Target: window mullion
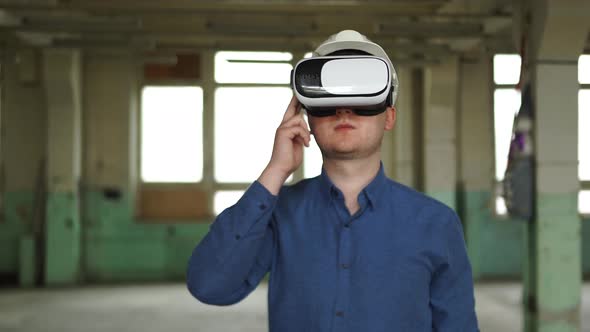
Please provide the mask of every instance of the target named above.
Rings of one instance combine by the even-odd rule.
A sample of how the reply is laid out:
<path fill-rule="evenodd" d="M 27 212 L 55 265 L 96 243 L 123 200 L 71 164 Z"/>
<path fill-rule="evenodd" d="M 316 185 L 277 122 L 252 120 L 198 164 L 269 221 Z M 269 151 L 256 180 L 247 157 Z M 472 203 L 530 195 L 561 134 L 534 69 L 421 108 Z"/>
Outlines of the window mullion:
<path fill-rule="evenodd" d="M 203 87 L 204 91 L 203 102 L 203 181 L 203 187 L 211 193 L 212 196 L 214 189 L 214 142 L 214 119 L 215 99 L 214 97 L 216 86 L 214 78 L 214 52 L 208 51 L 202 53 L 203 61 L 202 65 L 203 75 Z"/>

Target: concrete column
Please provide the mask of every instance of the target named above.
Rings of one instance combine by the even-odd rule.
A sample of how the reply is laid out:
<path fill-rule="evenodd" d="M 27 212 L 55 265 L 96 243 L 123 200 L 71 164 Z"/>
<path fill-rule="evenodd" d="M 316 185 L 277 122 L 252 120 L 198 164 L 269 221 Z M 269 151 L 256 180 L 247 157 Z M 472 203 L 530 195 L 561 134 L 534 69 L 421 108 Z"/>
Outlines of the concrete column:
<path fill-rule="evenodd" d="M 408 186 L 415 188 L 416 184 L 415 181 L 416 171 L 414 155 L 415 151 L 414 147 L 416 143 L 414 137 L 414 123 L 417 110 L 414 106 L 414 101 L 413 94 L 415 90 L 413 87 L 412 68 L 404 67 L 399 67 L 397 71 L 400 82 L 400 86 L 398 98 L 396 105 L 397 112 L 396 123 L 392 132 L 388 133 L 391 137 L 395 153 L 392 162 L 393 169 L 390 173 L 393 178 L 397 181 Z"/>
<path fill-rule="evenodd" d="M 46 283 L 50 285 L 73 284 L 79 279 L 80 253 L 80 228 L 79 191 L 78 184 L 80 176 L 81 160 L 81 100 L 80 53 L 74 50 L 58 49 L 46 49 L 43 54 L 43 63 L 48 115 L 47 158 L 47 188 L 46 225 L 47 229 L 46 260 L 45 270 L 46 274 Z"/>
<path fill-rule="evenodd" d="M 83 78 L 84 96 L 83 100 L 84 118 L 84 180 L 86 188 L 100 193 L 105 188 L 117 190 L 121 195 L 121 200 L 128 199 L 137 184 L 135 182 L 139 176 L 137 163 L 138 110 L 140 98 L 137 85 L 138 79 L 138 69 L 134 58 L 127 54 L 111 53 L 85 53 L 83 68 Z"/>
<path fill-rule="evenodd" d="M 46 120 L 44 92 L 39 81 L 41 76 L 39 69 L 40 56 L 38 52 L 32 49 L 16 49 L 7 45 L 2 57 L 2 135 L 0 142 L 2 153 L 3 172 L 1 179 L 3 184 L 2 205 L 4 220 L 0 222 L 0 234 L 3 239 L 0 243 L 0 271 L 7 273 L 19 273 L 21 278 L 31 280 L 35 278 L 32 274 L 40 272 L 37 259 L 41 256 L 36 253 L 39 248 L 41 213 L 42 204 L 35 197 L 40 179 L 45 152 L 46 130 Z M 30 241 L 32 233 L 35 240 Z M 23 246 L 23 240 L 27 245 Z M 32 269 L 30 264 L 34 262 Z M 21 249 L 27 248 L 26 252 Z"/>
<path fill-rule="evenodd" d="M 456 161 L 457 148 L 456 143 L 456 124 L 458 85 L 458 61 L 456 57 L 449 57 L 441 64 L 427 68 L 425 72 L 424 83 L 425 92 L 424 97 L 424 184 L 424 192 L 453 208 L 456 208 L 456 184 L 457 180 Z"/>
<path fill-rule="evenodd" d="M 588 34 L 590 5 L 587 0 L 556 1 L 530 1 L 523 15 L 532 17 L 528 42 L 529 70 L 531 75 L 534 110 L 534 135 L 536 166 L 536 202 L 535 215 L 527 230 L 528 255 L 529 261 L 525 275 L 525 331 L 580 331 L 581 273 L 581 225 L 577 210 L 577 195 L 579 188 L 577 165 L 577 124 L 578 104 L 577 59 L 582 52 Z"/>
<path fill-rule="evenodd" d="M 492 100 L 490 88 L 491 76 L 491 60 L 486 57 L 482 57 L 476 62 L 466 62 L 460 63 L 460 100 L 458 128 L 459 142 L 459 169 L 462 209 L 462 214 L 467 242 L 468 253 L 472 264 L 474 278 L 478 278 L 481 272 L 480 265 L 482 257 L 481 232 L 483 225 L 490 216 L 490 205 L 494 167 L 493 136 L 493 121 Z"/>

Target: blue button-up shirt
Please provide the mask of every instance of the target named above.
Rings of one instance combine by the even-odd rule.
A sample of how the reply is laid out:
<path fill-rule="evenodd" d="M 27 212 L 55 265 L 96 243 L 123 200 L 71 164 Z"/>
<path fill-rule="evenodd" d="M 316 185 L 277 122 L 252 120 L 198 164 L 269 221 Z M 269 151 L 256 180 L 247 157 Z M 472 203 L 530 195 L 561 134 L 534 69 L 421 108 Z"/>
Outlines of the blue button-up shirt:
<path fill-rule="evenodd" d="M 215 305 L 231 305 L 243 299 L 254 290 L 266 273 L 270 271 L 268 294 L 269 328 L 271 332 L 308 332 L 323 331 L 386 332 L 446 331 L 451 332 L 478 331 L 474 305 L 473 281 L 460 222 L 454 211 L 445 205 L 386 177 L 382 166 L 377 175 L 358 197 L 360 208 L 353 216 L 348 213 L 342 192 L 334 186 L 325 172 L 315 178 L 304 180 L 292 186 L 284 186 L 276 197 L 257 181 L 253 183 L 238 202 L 219 215 L 206 236 L 195 249 L 189 261 L 187 280 L 188 289 L 199 301 Z"/>

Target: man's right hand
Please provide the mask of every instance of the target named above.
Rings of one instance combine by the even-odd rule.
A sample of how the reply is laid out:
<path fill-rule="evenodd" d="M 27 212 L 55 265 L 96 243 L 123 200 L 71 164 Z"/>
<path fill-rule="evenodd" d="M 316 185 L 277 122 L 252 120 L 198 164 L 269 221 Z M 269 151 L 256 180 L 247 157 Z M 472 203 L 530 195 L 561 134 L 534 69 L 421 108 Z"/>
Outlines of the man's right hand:
<path fill-rule="evenodd" d="M 310 139 L 310 131 L 303 117 L 303 113 L 300 110 L 300 102 L 293 96 L 280 125 L 276 131 L 272 155 L 269 163 L 259 178 L 258 181 L 272 193 L 278 195 L 280 188 L 289 176 L 301 165 L 303 158 L 303 145 L 309 147 Z"/>

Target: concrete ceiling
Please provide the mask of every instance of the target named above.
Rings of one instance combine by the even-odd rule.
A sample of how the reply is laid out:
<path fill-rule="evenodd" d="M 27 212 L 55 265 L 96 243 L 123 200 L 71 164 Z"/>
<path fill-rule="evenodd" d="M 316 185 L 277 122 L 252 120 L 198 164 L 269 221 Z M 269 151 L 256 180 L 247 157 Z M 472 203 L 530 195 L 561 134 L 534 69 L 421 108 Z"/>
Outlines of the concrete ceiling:
<path fill-rule="evenodd" d="M 0 0 L 0 30 L 2 38 L 40 46 L 77 47 L 88 49 L 120 49 L 141 52 L 168 52 L 207 49 L 289 50 L 299 52 L 308 52 L 330 35 L 342 29 L 357 29 L 382 46 L 398 61 L 419 62 L 438 61 L 445 56 L 488 48 L 512 51 L 512 28 L 511 1 L 499 0 L 309 0 L 201 0 Z"/>

